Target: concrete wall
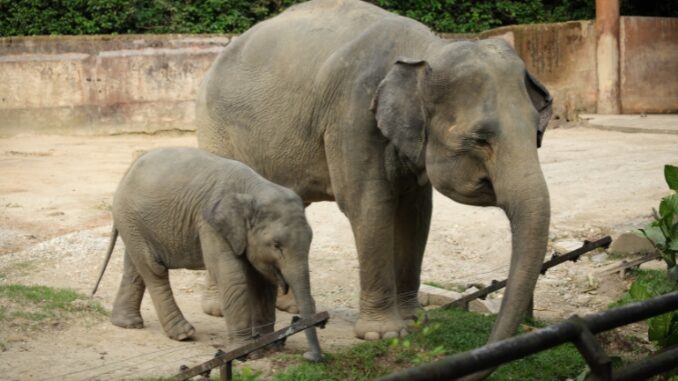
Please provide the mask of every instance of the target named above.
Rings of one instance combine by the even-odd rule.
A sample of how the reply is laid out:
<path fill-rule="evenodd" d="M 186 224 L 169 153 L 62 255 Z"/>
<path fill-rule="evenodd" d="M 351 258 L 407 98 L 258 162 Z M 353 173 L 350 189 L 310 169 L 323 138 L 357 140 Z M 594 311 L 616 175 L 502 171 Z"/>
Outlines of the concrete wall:
<path fill-rule="evenodd" d="M 620 89 L 622 113 L 655 113 L 678 112 L 678 18 L 630 17 L 621 17 L 620 28 Z"/>
<path fill-rule="evenodd" d="M 233 37 L 221 35 L 126 35 L 122 36 L 43 37 L 0 38 L 0 136 L 30 131 L 101 133 L 174 129 L 193 129 L 193 101 L 203 75 L 217 55 Z M 474 39 L 500 36 L 512 43 L 530 71 L 545 84 L 554 96 L 554 123 L 574 120 L 579 112 L 596 112 L 597 87 L 595 26 L 593 20 L 562 23 L 513 26 L 495 29 L 478 35 L 442 35 L 450 39 Z M 678 19 L 623 17 L 621 28 L 621 93 L 623 112 L 678 112 Z"/>
<path fill-rule="evenodd" d="M 230 40 L 230 36 L 132 35 L 128 36 L 85 36 L 5 38 L 0 40 L 0 134 L 8 135 L 29 131 L 44 131 L 57 132 L 76 128 L 80 132 L 104 133 L 130 131 L 152 131 L 171 128 L 192 129 L 193 103 L 200 80 L 216 56 Z"/>
<path fill-rule="evenodd" d="M 522 25 L 499 28 L 482 33 L 480 38 L 501 37 L 511 42 L 519 55 L 525 62 L 527 68 L 534 75 L 548 88 L 554 98 L 554 119 L 556 123 L 575 120 L 577 114 L 583 112 L 594 112 L 596 104 L 596 92 L 595 27 L 593 21 L 576 21 L 563 23 Z"/>

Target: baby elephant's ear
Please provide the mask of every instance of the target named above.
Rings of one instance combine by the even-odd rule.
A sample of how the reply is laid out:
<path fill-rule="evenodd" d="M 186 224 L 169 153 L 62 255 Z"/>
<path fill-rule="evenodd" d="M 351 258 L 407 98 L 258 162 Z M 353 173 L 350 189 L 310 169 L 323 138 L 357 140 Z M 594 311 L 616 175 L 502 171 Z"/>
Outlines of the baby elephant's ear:
<path fill-rule="evenodd" d="M 241 255 L 245 253 L 247 246 L 247 234 L 249 227 L 249 222 L 254 212 L 254 200 L 252 196 L 245 194 L 222 194 L 218 197 L 215 197 L 209 201 L 203 211 L 203 218 L 216 230 L 221 234 L 230 246 L 235 255 Z"/>

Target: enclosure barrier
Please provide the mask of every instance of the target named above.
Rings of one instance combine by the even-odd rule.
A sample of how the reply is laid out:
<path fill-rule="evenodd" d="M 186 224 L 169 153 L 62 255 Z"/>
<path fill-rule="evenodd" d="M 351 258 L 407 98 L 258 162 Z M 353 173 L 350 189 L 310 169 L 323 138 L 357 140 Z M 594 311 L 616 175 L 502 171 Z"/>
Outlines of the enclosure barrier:
<path fill-rule="evenodd" d="M 220 367 L 220 381 L 230 381 L 232 378 L 232 362 L 235 360 L 245 361 L 249 354 L 270 344 L 283 344 L 287 337 L 312 327 L 317 326 L 323 329 L 329 318 L 328 312 L 324 311 L 306 318 L 293 317 L 291 325 L 271 333 L 259 337 L 252 342 L 244 346 L 232 350 L 228 352 L 218 351 L 213 359 L 202 364 L 189 369 L 182 365 L 182 372 L 174 376 L 175 381 L 183 381 L 201 375 L 207 377 L 213 368 Z"/>
<path fill-rule="evenodd" d="M 607 248 L 611 242 L 611 236 L 606 236 L 593 242 L 585 241 L 582 247 L 562 255 L 553 255 L 551 259 L 543 264 L 540 272 L 543 274 L 549 269 L 562 263 L 569 261 L 577 262 L 581 255 L 600 247 Z M 440 307 L 445 309 L 454 308 L 461 308 L 468 311 L 468 304 L 473 300 L 479 298 L 483 299 L 489 294 L 505 287 L 507 283 L 507 279 L 500 281 L 493 281 L 491 285 Z M 532 316 L 533 303 L 531 299 L 528 315 Z"/>
<path fill-rule="evenodd" d="M 678 346 L 674 346 L 656 355 L 618 370 L 612 370 L 610 359 L 593 335 L 597 333 L 609 330 L 678 309 L 678 290 L 671 293 L 644 301 L 631 304 L 607 311 L 582 317 L 574 316 L 558 324 L 518 336 L 493 343 L 425 365 L 382 377 L 378 381 L 415 380 L 451 380 L 480 371 L 492 368 L 568 342 L 573 342 L 591 369 L 591 374 L 586 380 L 638 381 L 671 369 L 678 367 Z"/>

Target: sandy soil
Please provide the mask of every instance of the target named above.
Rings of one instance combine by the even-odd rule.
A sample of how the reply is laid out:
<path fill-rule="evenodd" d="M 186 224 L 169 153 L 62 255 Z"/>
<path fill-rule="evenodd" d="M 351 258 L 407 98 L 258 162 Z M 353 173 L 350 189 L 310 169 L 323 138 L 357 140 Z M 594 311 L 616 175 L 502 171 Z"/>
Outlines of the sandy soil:
<path fill-rule="evenodd" d="M 111 195 L 136 151 L 161 146 L 196 145 L 193 134 L 92 137 L 74 136 L 20 136 L 0 140 L 0 272 L 6 275 L 0 282 L 68 287 L 87 294 L 91 290 L 108 243 Z M 664 163 L 678 164 L 678 136 L 622 133 L 576 128 L 548 131 L 540 155 L 552 199 L 551 242 L 564 239 L 596 239 L 608 234 L 615 236 L 645 223 L 658 200 L 668 192 L 661 173 Z M 164 335 L 147 296 L 143 302 L 146 329 L 126 330 L 114 326 L 104 319 L 66 322 L 38 333 L 0 329 L 7 350 L 0 354 L 0 379 L 15 380 L 35 379 L 104 380 L 173 375 L 182 363 L 193 366 L 209 359 L 222 344 L 223 320 L 203 315 L 199 307 L 202 272 L 172 271 L 171 278 L 178 304 L 199 333 L 193 342 L 174 342 Z M 484 283 L 506 277 L 510 251 L 510 238 L 507 220 L 499 209 L 462 206 L 436 194 L 431 232 L 423 267 L 423 280 L 441 283 Z M 352 323 L 357 319 L 358 265 L 350 226 L 334 203 L 317 203 L 306 210 L 314 232 L 311 261 L 313 291 L 320 310 L 329 310 L 332 319 L 326 330 L 319 331 L 322 345 L 329 352 L 358 342 L 352 335 Z M 540 278 L 536 291 L 535 312 L 539 318 L 556 320 L 574 313 L 584 314 L 604 308 L 628 286 L 616 276 L 599 279 L 591 276 L 602 267 L 616 263 L 610 259 L 597 262 L 588 257 L 576 263 L 563 264 Z M 120 240 L 96 298 L 109 310 L 120 279 L 123 245 Z M 299 354 L 305 347 L 303 334 L 288 339 L 286 351 Z M 264 359 L 245 364 L 258 369 L 268 368 L 269 361 Z M 288 325 L 291 315 L 280 313 L 278 326 Z"/>

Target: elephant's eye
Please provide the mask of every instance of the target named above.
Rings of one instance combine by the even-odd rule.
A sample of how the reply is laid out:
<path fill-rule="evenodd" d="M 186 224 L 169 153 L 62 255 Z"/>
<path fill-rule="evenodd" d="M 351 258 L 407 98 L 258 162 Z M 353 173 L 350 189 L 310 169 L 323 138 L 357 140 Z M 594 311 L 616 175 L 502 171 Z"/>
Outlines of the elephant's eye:
<path fill-rule="evenodd" d="M 479 138 L 477 137 L 473 139 L 473 140 L 476 145 L 479 146 L 483 147 L 490 146 L 490 144 L 488 140 L 484 138 Z"/>
<path fill-rule="evenodd" d="M 282 243 L 279 241 L 273 241 L 273 245 L 275 249 L 280 250 L 282 249 Z"/>

